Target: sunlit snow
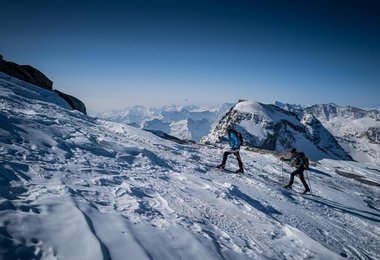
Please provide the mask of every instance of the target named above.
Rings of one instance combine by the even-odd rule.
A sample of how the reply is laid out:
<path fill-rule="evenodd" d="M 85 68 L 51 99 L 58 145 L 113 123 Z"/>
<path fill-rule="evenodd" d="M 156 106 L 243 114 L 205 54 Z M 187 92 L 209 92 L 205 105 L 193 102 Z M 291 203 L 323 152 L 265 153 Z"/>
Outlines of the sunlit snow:
<path fill-rule="evenodd" d="M 289 179 L 290 166 L 284 165 L 284 172 L 278 154 L 242 150 L 241 154 L 245 167 L 245 174 L 241 176 L 211 167 L 220 163 L 224 147 L 177 143 L 162 139 L 148 132 L 126 125 L 92 118 L 71 109 L 55 94 L 9 78 L 2 74 L 0 78 L 0 244 L 0 258 L 7 259 L 236 259 L 341 259 L 380 259 L 380 200 L 379 195 L 380 165 L 375 163 L 360 163 L 325 159 L 312 164 L 307 176 L 312 188 L 311 195 L 301 195 L 303 187 L 297 178 L 293 190 L 282 189 Z M 230 157 L 226 169 L 237 170 L 237 161 Z"/>

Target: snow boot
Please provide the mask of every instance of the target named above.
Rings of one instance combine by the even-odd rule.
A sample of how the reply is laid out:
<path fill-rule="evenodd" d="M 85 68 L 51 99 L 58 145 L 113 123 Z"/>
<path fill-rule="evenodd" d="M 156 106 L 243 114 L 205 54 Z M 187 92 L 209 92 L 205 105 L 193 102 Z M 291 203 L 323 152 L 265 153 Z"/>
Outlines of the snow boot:
<path fill-rule="evenodd" d="M 235 173 L 244 173 L 244 172 L 243 168 L 236 170 Z"/>
<path fill-rule="evenodd" d="M 225 168 L 225 164 L 220 164 L 215 167 L 217 168 L 224 169 Z"/>
<path fill-rule="evenodd" d="M 291 189 L 292 187 L 292 186 L 288 184 L 288 185 L 283 186 L 283 188 L 287 189 Z"/>
<path fill-rule="evenodd" d="M 308 194 L 306 193 L 310 192 L 310 189 L 305 189 L 303 192 L 303 194 Z"/>

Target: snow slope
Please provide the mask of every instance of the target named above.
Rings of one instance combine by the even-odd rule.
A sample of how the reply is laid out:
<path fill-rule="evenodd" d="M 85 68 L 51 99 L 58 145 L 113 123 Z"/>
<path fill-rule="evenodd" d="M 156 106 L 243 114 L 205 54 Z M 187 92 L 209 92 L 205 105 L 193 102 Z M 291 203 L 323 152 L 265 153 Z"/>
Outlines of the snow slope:
<path fill-rule="evenodd" d="M 242 151 L 242 158 L 245 163 L 246 175 L 240 176 L 209 167 L 220 162 L 223 147 L 173 143 L 134 127 L 113 122 L 97 120 L 79 112 L 66 109 L 64 104 L 42 90 L 2 77 L 0 83 L 0 259 L 9 259 L 303 259 L 307 258 L 324 259 L 380 259 L 380 203 L 379 199 L 380 165 L 330 160 L 323 160 L 313 164 L 309 174 L 313 195 L 299 195 L 302 188 L 297 179 L 292 192 L 280 187 L 288 180 L 290 168 L 286 165 L 283 173 L 277 156 L 270 154 Z M 227 169 L 237 169 L 237 162 L 230 157 Z"/>

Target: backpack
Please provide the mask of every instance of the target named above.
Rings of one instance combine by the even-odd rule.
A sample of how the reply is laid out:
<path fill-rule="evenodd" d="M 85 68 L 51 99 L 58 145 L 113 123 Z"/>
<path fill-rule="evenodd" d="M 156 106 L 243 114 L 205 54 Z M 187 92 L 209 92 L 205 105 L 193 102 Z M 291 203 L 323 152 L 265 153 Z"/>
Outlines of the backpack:
<path fill-rule="evenodd" d="M 237 132 L 237 136 L 238 136 L 240 142 L 240 146 L 244 145 L 243 144 L 243 137 L 241 133 L 239 132 Z"/>
<path fill-rule="evenodd" d="M 309 169 L 309 161 L 308 157 L 306 157 L 304 152 L 300 152 L 297 157 L 300 157 L 303 162 L 302 165 L 303 163 L 303 167 L 305 170 Z"/>
<path fill-rule="evenodd" d="M 243 144 L 243 137 L 241 133 L 233 129 L 232 132 L 234 132 L 238 138 L 240 142 L 240 146 L 244 145 Z"/>

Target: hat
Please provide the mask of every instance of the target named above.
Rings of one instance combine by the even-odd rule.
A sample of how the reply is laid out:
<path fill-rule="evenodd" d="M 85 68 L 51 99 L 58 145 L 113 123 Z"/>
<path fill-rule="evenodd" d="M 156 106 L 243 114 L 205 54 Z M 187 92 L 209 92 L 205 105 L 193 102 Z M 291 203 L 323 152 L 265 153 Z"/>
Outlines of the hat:
<path fill-rule="evenodd" d="M 296 152 L 296 148 L 292 148 L 290 151 L 291 154 L 292 152 L 292 154 Z"/>

